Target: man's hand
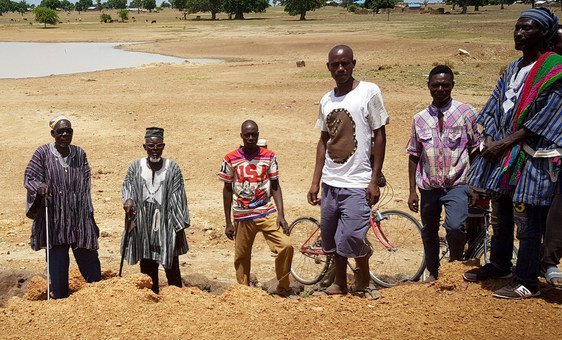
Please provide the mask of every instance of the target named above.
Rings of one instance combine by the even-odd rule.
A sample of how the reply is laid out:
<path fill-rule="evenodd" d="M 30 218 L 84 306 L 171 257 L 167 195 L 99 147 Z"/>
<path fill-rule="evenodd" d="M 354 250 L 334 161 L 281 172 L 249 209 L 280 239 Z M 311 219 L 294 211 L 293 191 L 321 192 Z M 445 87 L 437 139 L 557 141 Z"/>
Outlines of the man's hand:
<path fill-rule="evenodd" d="M 419 210 L 419 199 L 417 194 L 415 191 L 411 191 L 408 200 L 408 206 L 411 211 L 417 213 Z"/>
<path fill-rule="evenodd" d="M 377 184 L 372 183 L 371 182 L 367 188 L 367 191 L 366 196 L 369 206 L 372 206 L 378 202 L 380 197 L 380 190 Z"/>
<path fill-rule="evenodd" d="M 486 139 L 482 153 L 482 155 L 487 161 L 492 162 L 496 162 L 502 156 L 505 151 L 505 144 L 500 141 L 494 141 L 490 139 Z"/>
<path fill-rule="evenodd" d="M 123 208 L 125 211 L 127 219 L 132 220 L 133 220 L 134 217 L 136 213 L 134 206 L 134 203 L 132 199 L 127 199 L 123 205 Z"/>
<path fill-rule="evenodd" d="M 232 223 L 228 221 L 225 227 L 225 234 L 229 240 L 234 240 L 235 234 L 235 229 Z"/>
<path fill-rule="evenodd" d="M 289 235 L 289 228 L 288 224 L 283 216 L 279 216 L 278 214 L 277 220 L 277 224 L 278 228 L 282 228 L 283 232 L 285 235 Z"/>
<path fill-rule="evenodd" d="M 319 186 L 315 184 L 311 185 L 311 186 L 307 196 L 308 203 L 312 205 L 316 205 L 320 204 L 320 200 L 318 197 L 319 190 Z"/>
<path fill-rule="evenodd" d="M 45 197 L 48 195 L 49 189 L 47 184 L 46 183 L 42 183 L 38 186 L 37 191 L 37 193 L 42 196 Z"/>

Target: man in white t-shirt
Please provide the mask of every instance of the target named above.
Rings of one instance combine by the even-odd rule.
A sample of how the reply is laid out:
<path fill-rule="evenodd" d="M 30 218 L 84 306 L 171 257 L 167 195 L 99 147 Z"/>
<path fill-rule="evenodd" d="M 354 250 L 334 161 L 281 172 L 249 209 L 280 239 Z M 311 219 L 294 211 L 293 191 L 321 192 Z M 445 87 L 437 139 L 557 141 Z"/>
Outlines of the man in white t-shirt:
<path fill-rule="evenodd" d="M 322 131 L 317 147 L 315 168 L 312 183 L 308 195 L 308 202 L 313 205 L 321 203 L 321 229 L 323 250 L 329 254 L 334 254 L 336 271 L 334 283 L 324 291 L 329 295 L 344 294 L 348 292 L 346 272 L 348 258 L 355 258 L 358 270 L 354 290 L 358 294 L 374 298 L 379 296 L 369 286 L 370 279 L 368 261 L 372 251 L 365 239 L 371 213 L 371 206 L 379 201 L 380 193 L 377 182 L 381 175 L 386 143 L 385 126 L 388 122 L 388 115 L 385 109 L 379 87 L 372 83 L 355 80 L 352 75 L 356 62 L 351 48 L 342 44 L 330 49 L 327 66 L 337 86 L 322 98 L 316 127 Z M 321 179 L 322 183 L 321 201 L 318 197 Z"/>

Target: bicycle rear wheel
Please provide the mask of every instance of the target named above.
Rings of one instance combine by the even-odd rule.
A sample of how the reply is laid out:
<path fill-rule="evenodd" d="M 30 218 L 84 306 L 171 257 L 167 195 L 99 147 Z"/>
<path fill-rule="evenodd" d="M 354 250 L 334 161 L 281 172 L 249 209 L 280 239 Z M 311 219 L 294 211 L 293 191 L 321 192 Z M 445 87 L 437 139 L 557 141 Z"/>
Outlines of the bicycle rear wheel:
<path fill-rule="evenodd" d="M 329 267 L 330 257 L 326 255 L 322 249 L 322 245 L 320 235 L 320 225 L 318 221 L 311 217 L 300 217 L 290 224 L 290 234 L 291 242 L 294 248 L 294 252 L 291 270 L 291 273 L 296 280 L 303 284 L 308 285 L 314 284 L 320 281 Z"/>
<path fill-rule="evenodd" d="M 425 268 L 424 251 L 421 233 L 421 226 L 415 218 L 408 214 L 401 211 L 387 211 L 382 213 L 382 221 L 374 223 L 371 227 L 366 236 L 372 247 L 373 253 L 369 261 L 372 280 L 377 284 L 383 287 L 391 287 L 406 281 L 417 281 L 421 276 Z M 378 239 L 376 233 L 381 231 Z M 380 229 L 378 229 L 377 223 L 380 223 Z M 384 242 L 379 241 L 380 237 Z M 383 244 L 386 239 L 387 244 Z"/>

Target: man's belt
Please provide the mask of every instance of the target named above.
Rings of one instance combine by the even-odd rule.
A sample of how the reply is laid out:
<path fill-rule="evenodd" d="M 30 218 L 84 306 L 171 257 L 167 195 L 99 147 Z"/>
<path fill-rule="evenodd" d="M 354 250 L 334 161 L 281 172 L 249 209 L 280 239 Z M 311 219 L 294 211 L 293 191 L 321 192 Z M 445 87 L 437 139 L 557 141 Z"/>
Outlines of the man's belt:
<path fill-rule="evenodd" d="M 526 144 L 523 144 L 523 150 L 529 155 L 533 158 L 547 158 L 562 157 L 562 148 L 552 149 L 543 149 L 535 150 Z"/>

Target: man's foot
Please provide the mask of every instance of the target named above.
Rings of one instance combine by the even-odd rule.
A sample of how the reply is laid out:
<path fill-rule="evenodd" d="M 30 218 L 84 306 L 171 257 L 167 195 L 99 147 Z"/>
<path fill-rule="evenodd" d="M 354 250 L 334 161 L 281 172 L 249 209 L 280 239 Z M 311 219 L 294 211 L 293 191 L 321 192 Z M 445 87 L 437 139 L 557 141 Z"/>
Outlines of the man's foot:
<path fill-rule="evenodd" d="M 432 274 L 430 274 L 424 279 L 423 283 L 427 284 L 430 283 L 435 282 L 437 280 L 437 276 Z"/>
<path fill-rule="evenodd" d="M 381 297 L 381 293 L 376 288 L 369 286 L 359 291 L 355 291 L 352 293 L 355 297 L 356 296 L 372 300 L 376 300 L 380 298 Z"/>
<path fill-rule="evenodd" d="M 333 284 L 326 288 L 323 292 L 328 295 L 344 295 L 348 293 L 348 288 L 346 287 L 342 287 L 334 283 Z"/>
<path fill-rule="evenodd" d="M 285 298 L 287 298 L 298 295 L 290 288 L 287 289 L 278 287 L 275 294 L 279 296 Z"/>
<path fill-rule="evenodd" d="M 531 290 L 519 283 L 512 283 L 500 289 L 496 290 L 493 294 L 493 296 L 498 298 L 513 299 L 524 299 L 534 297 L 540 295 L 540 289 Z"/>
<path fill-rule="evenodd" d="M 556 267 L 552 266 L 547 269 L 544 275 L 545 279 L 547 283 L 556 288 L 562 288 L 562 271 Z"/>
<path fill-rule="evenodd" d="M 464 273 L 463 276 L 464 280 L 471 282 L 475 282 L 480 281 L 491 279 L 507 279 L 512 277 L 513 275 L 510 270 L 506 271 L 501 270 L 489 262 L 482 267 L 472 269 Z"/>

